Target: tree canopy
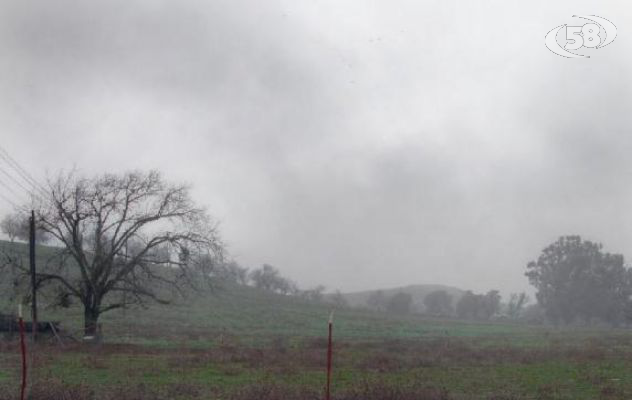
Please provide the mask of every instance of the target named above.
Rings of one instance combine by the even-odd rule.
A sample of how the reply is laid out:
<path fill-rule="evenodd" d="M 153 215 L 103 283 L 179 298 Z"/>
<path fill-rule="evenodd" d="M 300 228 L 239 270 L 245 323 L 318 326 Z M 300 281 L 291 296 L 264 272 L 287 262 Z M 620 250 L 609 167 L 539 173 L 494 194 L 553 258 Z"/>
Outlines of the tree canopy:
<path fill-rule="evenodd" d="M 499 312 L 501 296 L 497 290 L 491 290 L 484 294 L 476 294 L 471 291 L 466 291 L 456 304 L 456 314 L 461 318 L 488 320 L 495 314 Z"/>
<path fill-rule="evenodd" d="M 626 268 L 623 255 L 604 252 L 602 244 L 580 239 L 580 236 L 564 236 L 545 248 L 537 260 L 528 263 L 526 275 L 533 286 L 537 289 L 536 298 L 545 311 L 547 317 L 553 321 L 570 322 L 580 319 L 586 322 L 597 320 L 617 324 L 625 320 L 632 292 L 632 277 L 630 269 Z"/>
<path fill-rule="evenodd" d="M 426 313 L 433 315 L 442 315 L 444 316 L 453 314 L 452 296 L 444 290 L 437 290 L 429 293 L 425 296 L 423 301 L 425 308 Z"/>
<path fill-rule="evenodd" d="M 398 314 L 406 314 L 411 311 L 412 301 L 412 295 L 408 293 L 398 292 L 388 299 L 386 306 L 386 310 L 393 313 Z"/>

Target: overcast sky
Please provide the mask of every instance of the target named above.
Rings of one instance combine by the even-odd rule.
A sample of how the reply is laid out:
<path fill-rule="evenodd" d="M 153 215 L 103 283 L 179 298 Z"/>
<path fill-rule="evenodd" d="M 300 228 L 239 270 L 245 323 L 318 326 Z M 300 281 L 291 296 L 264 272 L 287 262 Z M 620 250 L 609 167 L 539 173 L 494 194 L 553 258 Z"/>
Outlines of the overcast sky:
<path fill-rule="evenodd" d="M 51 1 L 5 0 L 0 1 L 0 144 L 41 181 L 61 169 L 76 167 L 87 175 L 109 171 L 159 168 L 170 180 L 191 182 L 196 199 L 218 219 L 231 255 L 248 268 L 271 263 L 305 287 L 321 284 L 346 291 L 422 283 L 441 283 L 477 291 L 498 288 L 504 293 L 529 289 L 524 273 L 526 263 L 561 234 L 578 234 L 605 244 L 606 249 L 632 258 L 632 43 L 632 4 L 625 1 L 480 1 L 239 0 Z M 560 24 L 583 24 L 573 14 L 594 14 L 610 19 L 619 29 L 617 40 L 586 59 L 566 59 L 555 55 L 544 47 L 544 34 Z M 7 203 L 0 201 L 0 214 L 11 211 Z"/>

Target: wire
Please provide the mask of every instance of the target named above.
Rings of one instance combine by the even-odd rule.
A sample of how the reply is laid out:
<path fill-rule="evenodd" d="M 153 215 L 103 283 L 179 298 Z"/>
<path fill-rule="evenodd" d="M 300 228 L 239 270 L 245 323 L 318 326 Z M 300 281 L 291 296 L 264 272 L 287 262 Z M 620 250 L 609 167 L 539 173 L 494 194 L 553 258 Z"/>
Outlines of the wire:
<path fill-rule="evenodd" d="M 0 198 L 1 198 L 6 202 L 8 203 L 16 209 L 21 209 L 23 210 L 27 208 L 23 206 L 18 206 L 15 202 L 8 197 L 1 193 L 0 194 Z M 7 185 L 4 181 L 0 180 L 0 184 L 15 196 L 19 198 L 20 196 L 15 192 L 11 186 Z"/>
<path fill-rule="evenodd" d="M 41 199 L 41 197 L 35 193 L 24 186 L 23 184 L 10 174 L 0 167 L 0 171 L 10 179 L 18 186 L 22 189 L 32 198 L 37 197 Z"/>
<path fill-rule="evenodd" d="M 43 190 L 45 194 L 46 192 L 42 185 L 30 175 L 26 169 L 21 166 L 0 144 L 0 157 L 4 159 L 21 177 L 35 188 L 39 190 Z"/>
<path fill-rule="evenodd" d="M 7 197 L 0 193 L 0 198 L 7 202 L 8 203 L 12 206 L 17 209 L 18 209 L 22 208 L 20 207 L 14 202 Z"/>
<path fill-rule="evenodd" d="M 0 144 L 0 156 L 13 170 L 17 172 L 20 177 L 35 189 L 41 192 L 42 194 L 47 195 L 47 192 L 39 182 L 32 177 L 25 168 L 23 168 Z"/>
<path fill-rule="evenodd" d="M 22 201 L 20 198 L 21 197 L 17 192 L 13 190 L 13 188 L 1 179 L 0 180 L 0 184 L 16 197 L 20 199 L 21 203 Z"/>

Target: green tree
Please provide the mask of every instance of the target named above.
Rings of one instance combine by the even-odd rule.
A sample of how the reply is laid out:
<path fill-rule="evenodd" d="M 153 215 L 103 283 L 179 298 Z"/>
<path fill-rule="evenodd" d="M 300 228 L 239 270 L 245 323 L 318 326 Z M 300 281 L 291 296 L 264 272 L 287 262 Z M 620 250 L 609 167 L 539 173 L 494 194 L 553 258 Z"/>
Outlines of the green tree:
<path fill-rule="evenodd" d="M 459 299 L 456 304 L 456 313 L 459 318 L 474 319 L 478 317 L 479 301 L 479 297 L 471 291 L 466 291 Z"/>
<path fill-rule="evenodd" d="M 481 301 L 482 313 L 485 319 L 489 319 L 500 311 L 500 307 L 501 297 L 498 290 L 490 290 L 482 297 Z"/>
<path fill-rule="evenodd" d="M 587 322 L 597 319 L 617 325 L 624 320 L 632 290 L 630 270 L 625 267 L 623 255 L 604 252 L 601 244 L 583 240 L 578 236 L 564 236 L 545 248 L 537 260 L 528 263 L 526 275 L 533 286 L 537 289 L 536 298 L 545 311 L 547 317 L 554 321 L 570 322 L 579 318 Z"/>
<path fill-rule="evenodd" d="M 410 312 L 412 303 L 412 295 L 408 293 L 399 292 L 390 298 L 387 303 L 387 311 L 397 314 L 406 314 Z"/>
<path fill-rule="evenodd" d="M 425 308 L 426 313 L 433 315 L 440 315 L 444 316 L 451 315 L 454 311 L 452 303 L 452 296 L 444 290 L 438 290 L 430 293 L 425 296 L 423 301 Z"/>
<path fill-rule="evenodd" d="M 471 291 L 466 291 L 456 304 L 456 313 L 458 317 L 468 319 L 488 320 L 499 311 L 501 298 L 497 290 L 491 290 L 485 294 L 476 294 Z"/>

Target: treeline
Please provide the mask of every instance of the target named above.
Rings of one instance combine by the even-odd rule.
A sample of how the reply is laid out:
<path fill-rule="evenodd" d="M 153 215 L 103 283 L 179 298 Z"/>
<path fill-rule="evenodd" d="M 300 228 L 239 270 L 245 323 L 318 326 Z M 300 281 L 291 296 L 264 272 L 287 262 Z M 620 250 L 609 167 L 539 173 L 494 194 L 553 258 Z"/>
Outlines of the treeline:
<path fill-rule="evenodd" d="M 607 324 L 612 326 L 629 325 L 632 320 L 632 268 L 626 263 L 623 255 L 605 252 L 601 243 L 584 240 L 578 235 L 561 237 L 543 250 L 537 259 L 528 263 L 525 275 L 536 290 L 536 304 L 529 304 L 529 298 L 523 293 L 513 294 L 503 303 L 499 292 L 495 290 L 479 294 L 468 291 L 456 298 L 443 290 L 434 291 L 425 296 L 421 305 L 413 304 L 412 296 L 400 292 L 387 298 L 382 291 L 373 292 L 365 305 L 373 310 L 403 313 L 417 313 L 434 316 L 476 320 L 486 320 L 503 319 L 520 320 L 531 323 L 574 324 L 590 325 Z"/>
<path fill-rule="evenodd" d="M 498 290 L 491 290 L 485 293 L 465 292 L 461 295 L 451 294 L 444 290 L 436 290 L 424 296 L 422 301 L 408 293 L 400 292 L 388 295 L 379 290 L 371 293 L 363 307 L 376 311 L 397 314 L 420 314 L 436 317 L 456 318 L 470 320 L 506 320 L 523 321 L 528 323 L 585 324 L 605 323 L 612 325 L 628 325 L 632 319 L 632 269 L 625 262 L 623 255 L 604 252 L 601 244 L 585 240 L 578 236 L 564 236 L 545 248 L 536 260 L 528 263 L 525 275 L 536 290 L 536 303 L 531 303 L 526 293 L 514 293 L 503 301 Z M 283 276 L 277 268 L 267 264 L 251 271 L 235 262 L 228 262 L 216 268 L 215 275 L 219 279 L 253 287 L 269 292 L 299 298 L 307 301 L 334 304 L 339 307 L 348 307 L 345 296 L 338 292 L 334 294 L 324 294 L 325 286 L 319 286 L 309 289 L 302 289 L 293 281 Z"/>
<path fill-rule="evenodd" d="M 525 316 L 529 299 L 526 293 L 512 294 L 506 303 L 502 303 L 499 291 L 491 290 L 483 294 L 477 294 L 471 291 L 467 291 L 456 298 L 444 290 L 433 291 L 424 296 L 422 304 L 414 304 L 412 294 L 400 292 L 387 297 L 382 290 L 378 290 L 369 295 L 366 306 L 375 311 L 402 314 L 418 314 L 436 317 L 450 317 L 473 320 L 512 319 L 519 319 Z"/>
<path fill-rule="evenodd" d="M 499 291 L 491 290 L 483 294 L 477 294 L 471 291 L 467 291 L 456 298 L 444 290 L 436 290 L 424 296 L 422 304 L 415 304 L 411 293 L 399 292 L 389 295 L 378 289 L 370 294 L 364 307 L 375 311 L 401 315 L 410 314 L 419 314 L 438 317 L 449 317 L 473 320 L 512 319 L 521 319 L 527 308 L 528 298 L 524 293 L 512 294 L 506 303 L 502 303 Z M 302 289 L 292 280 L 282 275 L 280 271 L 272 265 L 264 264 L 259 268 L 251 270 L 240 265 L 235 260 L 217 266 L 214 273 L 215 278 L 224 282 L 253 287 L 263 291 L 291 297 L 310 302 L 334 305 L 338 308 L 348 307 L 348 303 L 343 294 L 338 291 L 333 294 L 324 294 L 325 287 L 321 285 L 308 289 Z"/>
<path fill-rule="evenodd" d="M 292 280 L 282 275 L 280 271 L 275 267 L 268 264 L 264 264 L 259 268 L 251 270 L 238 264 L 237 262 L 233 261 L 217 266 L 214 273 L 215 278 L 223 282 L 230 282 L 235 284 L 253 287 L 266 292 L 289 296 L 310 302 L 319 303 L 333 303 L 339 307 L 346 307 L 347 305 L 343 296 L 338 292 L 331 296 L 325 296 L 324 292 L 326 287 L 322 285 L 307 289 L 302 289 Z"/>
<path fill-rule="evenodd" d="M 376 311 L 393 313 L 398 314 L 406 314 L 412 311 L 413 300 L 412 295 L 408 293 L 400 292 L 390 296 L 386 296 L 383 291 L 379 290 L 371 293 L 367 301 L 367 305 L 372 309 Z"/>

